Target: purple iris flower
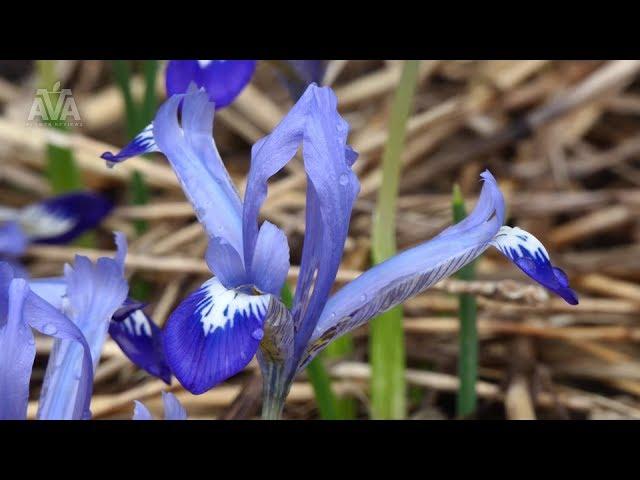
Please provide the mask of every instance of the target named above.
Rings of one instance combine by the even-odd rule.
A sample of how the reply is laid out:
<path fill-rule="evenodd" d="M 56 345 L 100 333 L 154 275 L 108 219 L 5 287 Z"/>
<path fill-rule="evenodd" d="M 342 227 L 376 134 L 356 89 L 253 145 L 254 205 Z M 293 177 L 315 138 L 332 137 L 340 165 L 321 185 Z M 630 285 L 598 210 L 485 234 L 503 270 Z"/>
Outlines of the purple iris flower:
<path fill-rule="evenodd" d="M 278 403 L 280 409 L 294 376 L 328 343 L 457 271 L 494 244 L 531 277 L 572 303 L 578 303 L 565 275 L 551 264 L 547 252 L 531 234 L 504 226 L 504 199 L 493 176 L 487 170 L 481 175 L 484 183 L 476 208 L 466 219 L 450 227 L 431 240 L 399 254 L 367 271 L 334 294 L 330 295 L 341 260 L 352 209 L 360 184 L 351 168 L 358 155 L 346 144 L 349 126 L 338 113 L 336 96 L 330 88 L 311 85 L 271 134 L 258 141 L 252 148 L 252 158 L 243 202 L 230 179 L 211 136 L 214 108 L 205 91 L 174 95 L 159 110 L 153 123 L 157 146 L 169 160 L 210 241 L 205 259 L 214 275 L 186 298 L 169 317 L 163 333 L 165 352 L 171 370 L 185 388 L 195 394 L 202 393 L 243 369 L 257 352 L 265 380 L 265 400 Z M 292 308 L 288 310 L 278 298 L 289 268 L 289 248 L 283 231 L 266 221 L 259 225 L 259 210 L 267 195 L 267 181 L 291 160 L 301 145 L 307 180 L 306 227 L 299 275 Z"/>
<path fill-rule="evenodd" d="M 164 408 L 164 420 L 187 420 L 187 415 L 186 411 L 177 398 L 170 392 L 166 392 L 162 391 L 162 397 Z M 147 407 L 139 401 L 135 401 L 133 420 L 153 420 L 153 417 Z"/>
<path fill-rule="evenodd" d="M 226 107 L 237 97 L 250 81 L 254 73 L 257 61 L 253 60 L 172 60 L 168 62 L 166 73 L 166 86 L 167 96 L 186 93 L 191 83 L 206 91 L 211 102 L 215 104 L 216 109 Z M 153 122 L 135 136 L 132 141 L 116 154 L 109 152 L 103 153 L 101 157 L 107 161 L 109 165 L 123 161 L 130 157 L 158 151 L 154 136 Z"/>
<path fill-rule="evenodd" d="M 90 348 L 79 328 L 64 314 L 34 293 L 25 279 L 15 278 L 11 267 L 4 263 L 0 263 L 0 419 L 26 419 L 30 380 L 35 354 L 35 341 L 32 328 L 65 344 L 76 352 L 78 361 L 73 371 L 76 393 L 73 397 L 69 397 L 67 407 L 71 418 L 87 419 L 91 416 L 89 408 L 92 389 L 93 371 Z M 42 396 L 48 393 L 43 390 Z"/>
<path fill-rule="evenodd" d="M 166 362 L 161 343 L 161 330 L 143 310 L 146 305 L 127 297 L 123 302 L 117 305 L 108 322 L 108 333 L 121 349 L 126 356 L 138 367 L 170 384 L 171 380 L 171 372 Z M 64 277 L 30 279 L 30 286 L 33 291 L 52 305 L 60 310 L 64 310 L 66 306 L 65 300 L 68 295 L 68 280 Z M 127 249 L 126 240 L 122 234 L 116 234 L 116 242 L 118 249 L 116 259 L 106 263 L 115 262 L 122 270 Z M 99 320 L 95 320 L 97 327 L 102 325 Z M 104 336 L 99 337 L 104 343 Z"/>

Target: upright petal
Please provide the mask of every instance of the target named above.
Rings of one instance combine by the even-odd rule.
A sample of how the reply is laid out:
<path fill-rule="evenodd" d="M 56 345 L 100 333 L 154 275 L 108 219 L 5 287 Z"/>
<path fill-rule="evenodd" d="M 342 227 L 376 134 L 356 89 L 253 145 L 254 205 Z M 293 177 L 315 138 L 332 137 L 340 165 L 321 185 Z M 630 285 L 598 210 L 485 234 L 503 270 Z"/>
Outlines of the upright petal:
<path fill-rule="evenodd" d="M 567 276 L 561 269 L 551 264 L 549 255 L 545 248 L 539 240 L 531 234 L 517 227 L 502 226 L 491 244 L 512 261 L 527 275 L 561 297 L 568 303 L 572 305 L 578 304 L 578 298 L 574 291 L 570 288 Z"/>
<path fill-rule="evenodd" d="M 216 109 L 222 108 L 230 104 L 240 93 L 250 81 L 256 68 L 256 61 L 252 60 L 172 60 L 168 63 L 166 75 L 166 87 L 168 96 L 186 93 L 191 82 L 205 89 L 209 98 L 215 105 Z"/>
<path fill-rule="evenodd" d="M 93 371 L 97 366 L 111 318 L 126 299 L 128 288 L 127 283 L 123 276 L 121 267 L 114 259 L 100 257 L 95 265 L 87 257 L 77 256 L 73 267 L 65 265 L 65 276 L 67 288 L 68 311 L 71 317 L 86 339 L 90 350 Z M 69 406 L 75 397 L 79 397 L 79 374 L 82 352 L 78 347 L 67 340 L 55 342 L 49 362 L 45 378 L 46 395 L 40 397 L 39 416 L 43 418 L 73 418 Z"/>
<path fill-rule="evenodd" d="M 12 279 L 5 291 L 0 291 L 0 301 L 3 307 L 0 317 L 0 420 L 15 419 L 26 419 L 29 391 L 29 385 L 35 354 L 35 340 L 30 328 L 23 318 L 23 306 L 29 290 L 27 282 L 23 279 Z"/>
<path fill-rule="evenodd" d="M 155 141 L 153 127 L 153 123 L 150 123 L 139 133 L 121 150 L 115 154 L 111 152 L 104 152 L 101 156 L 102 159 L 106 160 L 108 166 L 112 166 L 125 160 L 132 157 L 154 152 L 160 151 Z"/>
<path fill-rule="evenodd" d="M 476 207 L 467 220 L 447 229 L 431 240 L 401 253 L 368 270 L 334 294 L 326 304 L 303 355 L 300 368 L 305 365 L 329 342 L 341 335 L 363 324 L 377 315 L 399 304 L 453 273 L 480 255 L 488 246 L 500 228 L 504 209 L 504 200 L 493 177 L 485 174 L 483 189 Z"/>
<path fill-rule="evenodd" d="M 242 253 L 242 204 L 218 153 L 211 133 L 213 121 L 213 105 L 208 102 L 206 92 L 193 92 L 187 95 L 175 95 L 162 105 L 154 121 L 156 141 L 170 162 L 188 199 L 194 207 L 196 214 L 210 237 L 222 237 L 237 251 Z M 182 111 L 182 128 L 178 121 L 178 107 L 182 100 L 184 104 Z"/>
<path fill-rule="evenodd" d="M 93 377 L 93 369 L 90 349 L 80 329 L 65 315 L 33 292 L 29 292 L 24 308 L 25 321 L 33 328 L 46 335 L 54 337 L 57 341 L 54 345 L 54 352 L 57 344 L 61 341 L 71 342 L 71 348 L 80 352 L 81 360 L 73 371 L 74 382 L 72 390 L 66 390 L 66 398 L 65 391 L 54 393 L 60 396 L 62 403 L 66 402 L 65 408 L 68 413 L 64 418 L 77 419 L 91 419 L 90 405 Z M 41 409 L 45 398 L 57 391 L 59 385 L 52 385 L 47 379 L 50 368 L 66 368 L 60 365 L 52 364 L 50 358 L 44 383 L 40 396 L 39 409 Z M 48 416 L 46 412 L 38 411 L 38 419 L 52 419 L 63 418 L 55 415 Z"/>
<path fill-rule="evenodd" d="M 114 314 L 109 325 L 109 334 L 119 346 L 125 355 L 136 365 L 152 375 L 161 379 L 169 385 L 171 381 L 171 372 L 167 364 L 162 346 L 162 331 L 140 307 L 132 310 L 122 309 L 120 315 Z"/>
<path fill-rule="evenodd" d="M 284 232 L 268 221 L 264 221 L 260 229 L 253 258 L 252 270 L 252 276 L 253 283 L 261 292 L 269 293 L 278 297 L 286 279 L 289 268 L 289 248 L 286 236 Z"/>
<path fill-rule="evenodd" d="M 28 240 L 23 230 L 17 221 L 8 221 L 0 226 L 0 255 L 12 257 L 18 257 L 23 253 L 27 246 Z"/>
<path fill-rule="evenodd" d="M 329 296 L 341 260 L 348 231 L 352 207 L 359 190 L 359 182 L 351 167 L 353 159 L 347 152 L 348 125 L 338 113 L 336 96 L 330 88 L 309 88 L 312 93 L 311 114 L 305 129 L 303 147 L 305 170 L 308 176 L 307 207 L 314 205 L 307 214 L 307 219 L 301 266 L 301 272 L 305 273 L 299 278 L 294 301 L 293 316 L 297 327 L 296 342 L 296 357 L 301 354 L 318 320 L 320 314 Z M 317 272 L 313 277 L 310 272 Z"/>
<path fill-rule="evenodd" d="M 213 277 L 186 298 L 170 316 L 164 329 L 164 348 L 168 363 L 175 376 L 186 389 L 195 394 L 201 394 L 243 369 L 253 357 L 263 336 L 263 325 L 268 308 L 270 295 L 252 295 L 224 287 L 217 278 Z"/>
<path fill-rule="evenodd" d="M 66 294 L 67 286 L 66 281 L 64 277 L 51 277 L 47 278 L 30 279 L 29 284 L 31 291 L 59 310 L 63 311 L 63 300 Z"/>
<path fill-rule="evenodd" d="M 66 243 L 75 239 L 83 233 L 98 226 L 103 219 L 109 214 L 113 207 L 112 203 L 100 195 L 89 192 L 74 192 L 49 198 L 39 203 L 30 205 L 21 210 L 19 217 L 19 221 L 22 228 L 31 241 L 35 243 L 54 244 Z"/>

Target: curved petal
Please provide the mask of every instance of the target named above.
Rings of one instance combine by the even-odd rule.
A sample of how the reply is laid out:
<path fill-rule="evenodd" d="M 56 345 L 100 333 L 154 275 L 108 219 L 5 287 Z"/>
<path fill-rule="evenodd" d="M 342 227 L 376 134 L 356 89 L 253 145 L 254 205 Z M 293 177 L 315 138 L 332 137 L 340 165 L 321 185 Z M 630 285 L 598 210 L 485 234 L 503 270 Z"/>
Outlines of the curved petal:
<path fill-rule="evenodd" d="M 551 264 L 549 255 L 545 248 L 539 240 L 531 234 L 517 227 L 502 226 L 491 243 L 496 248 L 519 267 L 525 274 L 561 297 L 568 303 L 572 305 L 578 304 L 578 299 L 576 294 L 569 286 L 568 278 L 564 272 Z"/>
<path fill-rule="evenodd" d="M 23 279 L 12 279 L 5 292 L 0 292 L 0 299 L 3 305 L 3 314 L 0 318 L 0 420 L 17 419 L 26 419 L 29 391 L 29 385 L 35 354 L 35 340 L 30 328 L 23 320 L 23 308 L 26 297 L 29 291 L 27 282 Z"/>
<path fill-rule="evenodd" d="M 431 240 L 401 253 L 373 267 L 345 286 L 328 300 L 304 353 L 300 368 L 305 365 L 328 343 L 337 337 L 365 323 L 377 315 L 399 304 L 453 273 L 477 257 L 487 248 L 500 227 L 501 214 L 504 210 L 504 200 L 493 177 L 485 174 L 483 189 L 478 203 L 465 224 L 458 228 L 453 227 L 447 229 Z"/>
<path fill-rule="evenodd" d="M 121 150 L 115 154 L 111 152 L 104 152 L 101 156 L 101 158 L 107 161 L 107 165 L 110 167 L 127 159 L 132 157 L 154 152 L 160 151 L 155 141 L 153 127 L 153 123 L 150 123 L 139 133 Z"/>
<path fill-rule="evenodd" d="M 29 240 L 35 243 L 52 244 L 66 243 L 75 239 L 83 233 L 99 225 L 102 220 L 108 215 L 113 208 L 113 204 L 100 195 L 89 192 L 74 192 L 49 198 L 39 203 L 29 205 L 20 211 L 19 221 Z"/>
<path fill-rule="evenodd" d="M 165 383 L 170 384 L 171 380 L 171 372 L 167 364 L 162 346 L 162 331 L 141 308 L 126 311 L 123 315 L 114 315 L 109 325 L 109 334 L 119 346 L 125 355 L 137 366 L 152 375 L 162 379 Z"/>
<path fill-rule="evenodd" d="M 87 257 L 77 256 L 73 266 L 65 265 L 65 277 L 67 285 L 66 297 L 68 302 L 67 308 L 73 320 L 84 336 L 90 349 L 93 371 L 97 366 L 111 318 L 126 299 L 128 288 L 127 283 L 123 276 L 121 267 L 116 260 L 102 257 L 94 265 Z M 39 416 L 45 418 L 71 418 L 72 413 L 69 408 L 72 398 L 81 396 L 78 390 L 78 371 L 80 367 L 82 353 L 76 345 L 64 340 L 55 343 L 50 358 L 45 378 L 46 395 L 41 396 Z"/>
<path fill-rule="evenodd" d="M 162 105 L 154 121 L 156 141 L 170 162 L 181 184 L 185 194 L 194 207 L 196 214 L 210 237 L 223 237 L 238 253 L 242 252 L 242 204 L 218 153 L 211 133 L 213 121 L 213 107 L 204 92 L 193 92 L 186 95 L 174 95 Z M 183 101 L 182 128 L 178 121 L 178 105 Z"/>
<path fill-rule="evenodd" d="M 57 339 L 48 364 L 44 382 L 40 396 L 38 419 L 58 419 L 62 418 L 75 419 L 91 419 L 90 404 L 92 391 L 93 369 L 90 349 L 84 336 L 80 330 L 70 319 L 37 295 L 30 291 L 25 304 L 25 320 L 30 326 L 43 334 L 51 336 Z M 66 367 L 51 360 L 61 341 L 70 343 L 70 349 L 79 352 L 80 360 L 73 370 L 73 377 L 74 381 L 67 384 L 68 389 L 58 388 L 63 386 L 51 383 L 50 376 L 57 369 Z M 43 409 L 44 401 L 51 396 L 58 398 L 61 403 L 61 410 L 67 411 L 63 417 L 53 413 L 50 415 Z"/>
<path fill-rule="evenodd" d="M 187 412 L 173 393 L 162 391 L 162 398 L 164 406 L 164 412 L 165 420 L 187 420 Z"/>
<path fill-rule="evenodd" d="M 286 236 L 284 232 L 268 221 L 264 221 L 259 231 L 251 269 L 253 284 L 262 292 L 269 293 L 278 296 L 285 282 L 289 268 L 289 248 Z"/>
<path fill-rule="evenodd" d="M 270 296 L 266 295 L 253 296 L 234 290 L 227 290 L 214 276 L 186 298 L 170 316 L 164 329 L 164 348 L 168 363 L 175 376 L 186 389 L 195 394 L 203 393 L 222 381 L 241 371 L 249 362 L 256 352 L 264 333 L 263 326 Z"/>
<path fill-rule="evenodd" d="M 222 108 L 230 104 L 240 93 L 250 81 L 254 73 L 256 66 L 256 60 L 173 60 L 168 63 L 166 75 L 166 87 L 168 96 L 176 94 L 186 93 L 192 82 L 205 89 L 209 98 L 215 105 L 216 109 Z"/>
<path fill-rule="evenodd" d="M 294 300 L 293 316 L 297 327 L 295 356 L 300 355 L 305 347 L 331 291 L 341 260 L 348 231 L 352 207 L 359 191 L 359 181 L 351 168 L 352 158 L 347 156 L 348 123 L 337 112 L 337 99 L 331 88 L 310 88 L 312 96 L 310 109 L 312 113 L 305 128 L 303 146 L 305 170 L 308 176 L 307 207 L 314 205 L 308 212 L 301 265 L 302 274 L 299 279 Z M 313 277 L 310 272 L 317 272 Z"/>
<path fill-rule="evenodd" d="M 0 255 L 4 255 L 12 257 L 17 257 L 21 255 L 26 248 L 28 241 L 24 232 L 17 221 L 8 221 L 0 226 Z"/>
<path fill-rule="evenodd" d="M 223 239 L 219 237 L 214 237 L 210 239 L 205 256 L 208 267 L 226 288 L 233 288 L 249 284 L 249 282 L 240 253 Z"/>
<path fill-rule="evenodd" d="M 31 291 L 59 310 L 63 311 L 63 299 L 66 294 L 67 285 L 64 277 L 52 277 L 48 278 L 30 279 L 29 284 Z"/>

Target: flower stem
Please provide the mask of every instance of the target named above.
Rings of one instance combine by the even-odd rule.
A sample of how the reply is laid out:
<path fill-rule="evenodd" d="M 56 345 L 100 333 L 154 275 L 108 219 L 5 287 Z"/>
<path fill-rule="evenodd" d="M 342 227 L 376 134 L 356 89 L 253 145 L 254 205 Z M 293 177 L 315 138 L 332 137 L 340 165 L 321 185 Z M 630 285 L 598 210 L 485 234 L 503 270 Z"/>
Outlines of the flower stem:
<path fill-rule="evenodd" d="M 392 107 L 389 129 L 389 135 L 382 162 L 383 181 L 379 191 L 373 222 L 372 241 L 372 258 L 374 263 L 380 263 L 395 254 L 396 250 L 395 228 L 396 206 L 401 168 L 401 155 L 404 144 L 407 121 L 418 79 L 418 61 L 405 61 Z M 406 396 L 404 335 L 402 325 L 402 307 L 396 307 L 371 321 L 370 334 L 370 360 L 372 368 L 371 393 L 371 413 L 373 418 L 384 419 L 398 419 L 406 417 Z"/>
<path fill-rule="evenodd" d="M 476 385 L 478 365 L 478 342 L 476 318 L 477 314 L 477 306 L 475 297 L 471 294 L 463 293 L 459 295 L 459 317 L 460 321 L 458 373 L 460 382 L 457 400 L 457 417 L 467 417 L 475 412 L 477 402 Z M 457 183 L 453 191 L 453 215 L 455 224 L 466 217 L 464 201 Z M 475 277 L 474 266 L 473 262 L 459 270 L 456 276 L 464 280 L 471 280 Z"/>
<path fill-rule="evenodd" d="M 262 420 L 277 420 L 281 419 L 286 398 L 289 388 L 285 385 L 286 381 L 285 370 L 284 364 L 272 362 L 266 362 L 266 368 L 263 369 L 263 393 Z"/>

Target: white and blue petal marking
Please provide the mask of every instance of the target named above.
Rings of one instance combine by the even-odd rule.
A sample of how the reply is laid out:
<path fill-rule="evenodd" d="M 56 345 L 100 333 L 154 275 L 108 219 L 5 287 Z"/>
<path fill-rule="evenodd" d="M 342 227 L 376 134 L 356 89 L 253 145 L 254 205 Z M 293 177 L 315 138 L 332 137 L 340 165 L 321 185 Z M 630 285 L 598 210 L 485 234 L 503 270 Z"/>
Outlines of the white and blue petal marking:
<path fill-rule="evenodd" d="M 570 288 L 567 276 L 561 269 L 552 265 L 547 251 L 540 241 L 530 233 L 516 227 L 503 226 L 495 236 L 491 244 L 512 261 L 527 275 L 539 283 L 560 296 L 568 303 L 574 305 L 578 304 L 577 294 Z"/>
<path fill-rule="evenodd" d="M 35 243 L 58 244 L 70 242 L 88 230 L 94 228 L 109 214 L 113 207 L 112 203 L 102 196 L 94 193 L 79 191 L 48 198 L 41 202 L 27 206 L 20 211 L 17 218 L 18 222 L 30 241 Z"/>
<path fill-rule="evenodd" d="M 113 316 L 109 326 L 109 334 L 119 346 L 125 355 L 136 365 L 152 375 L 162 379 L 165 383 L 170 384 L 171 380 L 171 372 L 166 362 L 162 346 L 162 336 L 161 329 L 144 312 L 136 302 L 131 302 L 133 309 L 126 308 L 126 304 Z"/>
<path fill-rule="evenodd" d="M 270 302 L 271 295 L 251 295 L 237 289 L 226 289 L 214 276 L 186 298 L 170 316 L 165 327 L 163 336 L 165 353 L 169 366 L 176 377 L 185 388 L 194 394 L 204 393 L 218 383 L 241 371 L 253 358 L 264 335 L 263 326 Z"/>
<path fill-rule="evenodd" d="M 101 155 L 101 158 L 107 161 L 107 165 L 111 167 L 115 164 L 123 161 L 131 157 L 153 152 L 159 151 L 154 138 L 153 129 L 153 123 L 151 123 L 135 136 L 131 142 L 124 147 L 121 151 L 116 154 L 110 152 L 106 152 Z"/>

